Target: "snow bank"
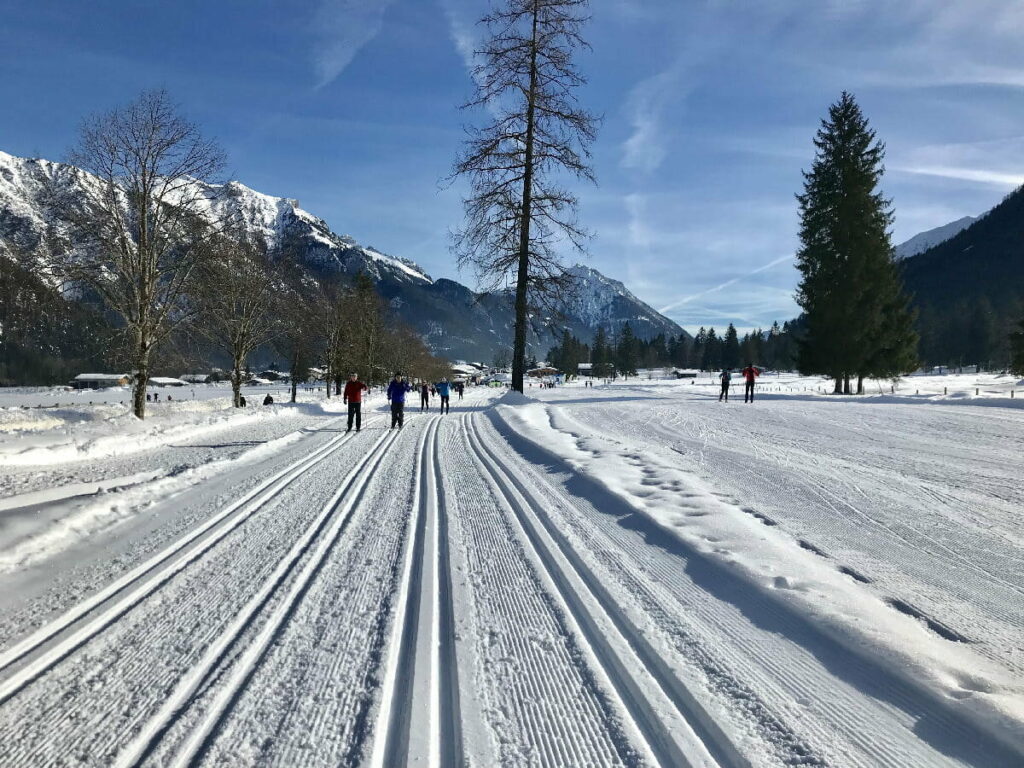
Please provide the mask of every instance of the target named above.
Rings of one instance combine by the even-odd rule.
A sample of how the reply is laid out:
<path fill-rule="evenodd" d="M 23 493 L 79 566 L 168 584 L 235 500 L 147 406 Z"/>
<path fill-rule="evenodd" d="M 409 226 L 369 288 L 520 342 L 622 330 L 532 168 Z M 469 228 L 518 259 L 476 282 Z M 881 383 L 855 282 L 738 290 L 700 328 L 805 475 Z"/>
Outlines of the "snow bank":
<path fill-rule="evenodd" d="M 145 421 L 134 418 L 127 406 L 119 404 L 81 405 L 46 409 L 0 408 L 0 462 L 7 466 L 40 466 L 125 455 L 199 437 L 222 429 L 243 427 L 268 419 L 287 419 L 312 411 L 325 414 L 336 414 L 343 408 L 340 399 L 308 403 L 260 405 L 254 396 L 248 408 L 234 409 L 227 397 L 203 400 L 178 400 L 156 403 L 149 408 Z"/>
<path fill-rule="evenodd" d="M 767 600 L 788 605 L 844 647 L 915 686 L 943 706 L 958 710 L 993 736 L 1016 748 L 1024 741 L 1024 686 L 1010 678 L 1004 669 L 973 651 L 966 643 L 952 642 L 932 632 L 924 622 L 901 613 L 833 566 L 800 546 L 794 538 L 750 511 L 722 500 L 693 471 L 681 468 L 678 457 L 648 445 L 635 445 L 602 437 L 570 418 L 563 409 L 516 395 L 503 398 L 492 416 L 499 429 L 514 431 L 532 441 L 555 460 L 590 478 L 599 487 L 624 501 L 697 552 L 728 565 Z"/>

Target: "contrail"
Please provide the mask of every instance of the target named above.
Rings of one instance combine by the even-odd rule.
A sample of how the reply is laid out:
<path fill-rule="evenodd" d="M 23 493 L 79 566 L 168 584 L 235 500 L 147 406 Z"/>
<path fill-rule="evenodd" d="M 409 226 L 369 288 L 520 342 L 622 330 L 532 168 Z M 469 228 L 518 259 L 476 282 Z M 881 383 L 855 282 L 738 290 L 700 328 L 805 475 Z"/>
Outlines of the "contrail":
<path fill-rule="evenodd" d="M 792 259 L 792 255 L 787 255 L 778 258 L 746 274 L 731 279 L 721 284 L 701 292 L 687 296 L 668 305 L 658 310 L 661 314 L 708 294 L 719 291 L 747 278 L 767 270 L 779 264 Z"/>

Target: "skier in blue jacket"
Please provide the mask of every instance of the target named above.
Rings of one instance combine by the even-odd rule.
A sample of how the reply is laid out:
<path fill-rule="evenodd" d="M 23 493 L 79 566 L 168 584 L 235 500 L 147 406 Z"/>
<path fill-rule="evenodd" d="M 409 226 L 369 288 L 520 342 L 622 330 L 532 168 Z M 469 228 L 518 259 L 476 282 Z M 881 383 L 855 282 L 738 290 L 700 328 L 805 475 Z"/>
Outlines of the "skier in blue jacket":
<path fill-rule="evenodd" d="M 450 399 L 451 385 L 445 377 L 440 382 L 435 385 L 441 402 L 440 407 L 442 415 L 443 414 L 450 412 Z"/>
<path fill-rule="evenodd" d="M 397 426 L 400 430 L 404 423 L 404 412 L 405 394 L 413 389 L 403 378 L 401 372 L 396 372 L 387 389 L 387 398 L 391 405 L 391 411 L 392 419 L 391 428 L 393 429 Z"/>

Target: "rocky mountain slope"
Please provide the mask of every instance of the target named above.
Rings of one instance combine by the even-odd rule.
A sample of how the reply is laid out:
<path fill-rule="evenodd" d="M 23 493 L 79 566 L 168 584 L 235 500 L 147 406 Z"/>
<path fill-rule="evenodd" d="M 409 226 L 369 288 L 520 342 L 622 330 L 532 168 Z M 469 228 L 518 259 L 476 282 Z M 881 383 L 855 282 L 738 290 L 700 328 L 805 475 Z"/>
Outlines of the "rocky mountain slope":
<path fill-rule="evenodd" d="M 490 360 L 497 350 L 511 342 L 512 313 L 510 297 L 500 293 L 478 294 L 455 280 L 434 279 L 415 263 L 360 244 L 350 236 L 335 234 L 323 220 L 301 208 L 297 200 L 264 195 L 235 181 L 220 185 L 206 185 L 205 195 L 212 214 L 231 213 L 250 233 L 259 235 L 271 246 L 297 261 L 313 279 L 364 272 L 372 277 L 380 294 L 389 302 L 399 318 L 416 329 L 436 353 L 455 359 Z M 44 267 L 54 247 L 69 248 L 66 230 L 48 202 L 54 185 L 65 188 L 91 183 L 91 177 L 75 167 L 40 159 L 22 159 L 0 152 L 0 253 L 6 247 L 33 254 Z M 563 319 L 536 318 L 530 343 L 535 353 L 542 356 L 553 341 L 550 325 L 559 333 L 565 327 L 588 341 L 600 325 L 615 331 L 628 321 L 640 338 L 684 333 L 680 327 L 631 294 L 623 284 L 579 264 L 572 269 L 578 280 L 578 290 Z"/>

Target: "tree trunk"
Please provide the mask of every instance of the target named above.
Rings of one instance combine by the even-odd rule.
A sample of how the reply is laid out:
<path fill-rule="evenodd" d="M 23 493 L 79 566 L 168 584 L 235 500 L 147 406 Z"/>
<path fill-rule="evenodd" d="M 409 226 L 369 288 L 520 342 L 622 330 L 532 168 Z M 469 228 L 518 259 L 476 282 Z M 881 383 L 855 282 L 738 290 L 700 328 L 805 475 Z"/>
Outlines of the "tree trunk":
<path fill-rule="evenodd" d="M 294 404 L 297 400 L 297 385 L 298 363 L 298 358 L 293 356 L 290 374 L 290 402 Z"/>
<path fill-rule="evenodd" d="M 231 380 L 233 396 L 233 407 L 237 408 L 241 407 L 241 367 L 240 360 L 233 360 L 233 366 L 231 376 Z"/>
<path fill-rule="evenodd" d="M 864 376 L 858 376 L 857 390 L 856 394 L 861 395 L 864 393 L 863 384 L 864 380 Z"/>
<path fill-rule="evenodd" d="M 530 238 L 533 172 L 535 101 L 537 82 L 537 57 L 538 3 L 534 1 L 531 45 L 530 84 L 527 100 L 526 131 L 519 251 L 515 306 L 515 326 L 513 350 L 512 389 L 519 392 L 524 391 L 525 354 L 526 336 Z"/>
<path fill-rule="evenodd" d="M 137 371 L 133 383 L 133 412 L 136 417 L 140 419 L 145 419 L 146 394 L 149 376 L 148 367 L 148 352 L 144 350 L 140 350 L 137 362 Z"/>
<path fill-rule="evenodd" d="M 833 394 L 842 394 L 842 376 L 836 374 L 834 387 Z"/>

